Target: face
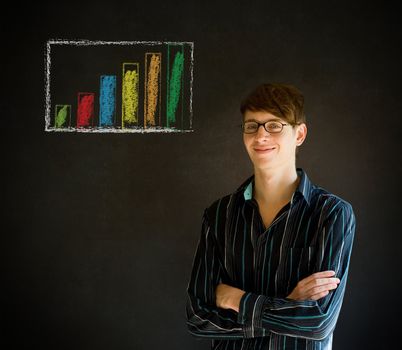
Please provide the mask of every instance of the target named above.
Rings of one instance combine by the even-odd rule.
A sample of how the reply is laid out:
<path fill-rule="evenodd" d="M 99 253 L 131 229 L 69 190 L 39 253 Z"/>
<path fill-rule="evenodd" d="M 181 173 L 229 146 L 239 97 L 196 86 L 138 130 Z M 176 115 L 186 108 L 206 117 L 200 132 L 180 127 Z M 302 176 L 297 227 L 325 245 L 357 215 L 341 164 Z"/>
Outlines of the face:
<path fill-rule="evenodd" d="M 247 134 L 243 133 L 243 142 L 251 160 L 255 168 L 264 169 L 273 169 L 280 166 L 295 165 L 295 152 L 296 146 L 300 146 L 303 142 L 307 134 L 307 126 L 303 123 L 293 127 L 290 125 L 285 125 L 280 133 L 272 134 L 268 133 L 263 126 L 259 127 L 257 132 L 253 134 Z M 244 121 L 256 121 L 261 123 L 273 120 L 288 124 L 285 120 L 278 117 L 265 111 L 246 111 L 244 117 Z"/>

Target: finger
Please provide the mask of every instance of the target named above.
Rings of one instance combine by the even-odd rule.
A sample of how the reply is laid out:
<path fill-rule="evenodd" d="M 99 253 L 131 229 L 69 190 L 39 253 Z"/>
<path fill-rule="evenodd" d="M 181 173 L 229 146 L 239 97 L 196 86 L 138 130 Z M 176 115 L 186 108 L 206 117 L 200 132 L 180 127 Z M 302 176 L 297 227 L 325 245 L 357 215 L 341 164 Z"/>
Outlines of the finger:
<path fill-rule="evenodd" d="M 328 284 L 316 286 L 312 286 L 309 288 L 303 287 L 299 287 L 295 299 L 301 300 L 305 300 L 310 299 L 313 295 L 317 295 L 337 288 L 338 284 L 336 283 L 330 283 Z"/>
<path fill-rule="evenodd" d="M 326 296 L 327 294 L 328 296 L 329 291 L 325 291 L 314 295 L 309 298 L 309 299 L 314 300 L 316 300 L 321 299 L 321 298 Z"/>
<path fill-rule="evenodd" d="M 319 278 L 311 280 L 306 284 L 303 285 L 302 283 L 301 288 L 306 291 L 310 290 L 313 288 L 322 286 L 330 284 L 339 284 L 340 282 L 341 281 L 337 278 L 333 277 L 334 278 Z"/>
<path fill-rule="evenodd" d="M 307 284 L 314 280 L 318 278 L 327 278 L 331 277 L 335 275 L 335 271 L 329 270 L 327 271 L 317 272 L 301 280 L 300 283 L 303 285 Z"/>
<path fill-rule="evenodd" d="M 327 271 L 322 271 L 314 273 L 311 275 L 309 276 L 315 278 L 319 277 L 317 278 L 324 277 L 330 277 L 335 275 L 335 271 L 331 270 L 325 270 Z"/>
<path fill-rule="evenodd" d="M 310 289 L 307 291 L 306 292 L 307 295 L 310 296 L 323 292 L 335 289 L 337 288 L 337 284 L 335 283 L 330 283 L 332 284 L 321 285 L 323 286 L 314 287 Z"/>

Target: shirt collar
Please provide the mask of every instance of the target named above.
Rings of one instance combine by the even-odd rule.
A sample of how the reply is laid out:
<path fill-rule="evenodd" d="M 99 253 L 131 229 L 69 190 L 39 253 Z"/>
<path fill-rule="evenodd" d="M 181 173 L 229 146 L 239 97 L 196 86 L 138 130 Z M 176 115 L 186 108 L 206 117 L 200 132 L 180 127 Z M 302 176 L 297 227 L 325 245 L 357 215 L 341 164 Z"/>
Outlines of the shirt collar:
<path fill-rule="evenodd" d="M 296 168 L 297 173 L 301 178 L 301 179 L 297 188 L 296 191 L 301 194 L 309 205 L 310 205 L 313 187 L 313 185 L 307 175 L 305 171 L 301 168 Z M 240 185 L 237 191 L 243 192 L 243 196 L 246 201 L 252 199 L 254 180 L 254 175 L 252 175 L 244 182 Z"/>

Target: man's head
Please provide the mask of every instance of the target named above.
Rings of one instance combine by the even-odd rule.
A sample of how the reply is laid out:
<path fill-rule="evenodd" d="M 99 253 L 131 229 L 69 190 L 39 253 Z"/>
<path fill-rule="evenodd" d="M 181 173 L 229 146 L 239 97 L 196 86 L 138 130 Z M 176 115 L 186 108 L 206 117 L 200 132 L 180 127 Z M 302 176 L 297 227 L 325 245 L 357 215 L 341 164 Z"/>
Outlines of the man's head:
<path fill-rule="evenodd" d="M 244 133 L 244 142 L 252 161 L 256 166 L 255 159 L 260 165 L 262 160 L 268 161 L 275 153 L 270 156 L 262 152 L 256 152 L 257 149 L 264 149 L 264 147 L 274 147 L 279 153 L 277 159 L 283 161 L 289 160 L 291 156 L 296 156 L 298 152 L 298 148 L 304 140 L 307 134 L 306 119 L 303 109 L 304 103 L 304 98 L 301 92 L 295 86 L 279 83 L 271 83 L 269 84 L 263 84 L 254 89 L 242 102 L 240 108 L 242 115 L 243 126 L 248 125 L 247 131 L 252 133 Z M 257 125 L 250 124 L 250 121 L 256 121 L 261 123 L 275 119 L 281 123 L 288 125 L 269 126 L 270 133 L 262 126 L 258 126 L 257 130 L 253 133 Z M 280 130 L 279 134 L 274 132 Z"/>
<path fill-rule="evenodd" d="M 243 120 L 246 111 L 266 111 L 276 116 L 293 125 L 302 123 L 306 123 L 306 120 L 303 108 L 304 108 L 304 98 L 301 92 L 295 86 L 279 83 L 261 84 L 251 92 L 241 103 L 240 110 L 243 116 Z"/>

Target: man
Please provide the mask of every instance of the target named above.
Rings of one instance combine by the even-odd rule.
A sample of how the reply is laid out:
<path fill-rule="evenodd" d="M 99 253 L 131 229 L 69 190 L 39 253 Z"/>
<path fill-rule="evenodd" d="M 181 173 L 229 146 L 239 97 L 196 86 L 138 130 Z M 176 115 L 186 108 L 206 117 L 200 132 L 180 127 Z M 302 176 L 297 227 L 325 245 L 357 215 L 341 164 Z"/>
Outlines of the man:
<path fill-rule="evenodd" d="M 296 156 L 298 148 L 306 139 L 307 129 L 303 107 L 304 99 L 299 90 L 292 86 L 284 84 L 265 84 L 258 87 L 242 102 L 241 109 L 243 120 L 242 124 L 244 145 L 253 164 L 254 172 L 236 191 L 215 201 L 203 213 L 201 234 L 193 263 L 193 268 L 187 290 L 188 296 L 186 308 L 188 328 L 191 334 L 212 339 L 212 349 L 331 349 L 334 330 L 344 295 L 355 228 L 355 217 L 350 203 L 311 182 L 303 169 L 296 167 Z"/>

